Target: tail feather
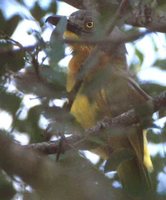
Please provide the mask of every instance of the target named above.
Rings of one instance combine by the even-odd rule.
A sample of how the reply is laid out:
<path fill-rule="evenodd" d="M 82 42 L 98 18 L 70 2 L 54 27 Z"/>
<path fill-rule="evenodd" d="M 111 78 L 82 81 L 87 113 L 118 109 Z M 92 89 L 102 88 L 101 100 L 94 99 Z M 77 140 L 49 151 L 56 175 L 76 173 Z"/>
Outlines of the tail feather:
<path fill-rule="evenodd" d="M 151 190 L 152 187 L 151 184 L 147 169 L 142 165 L 141 167 L 140 165 L 136 159 L 131 159 L 133 160 L 127 160 L 125 161 L 119 166 L 117 171 L 124 189 L 129 193 L 132 195 L 137 196 L 143 196 Z"/>
<path fill-rule="evenodd" d="M 152 186 L 149 174 L 149 172 L 151 172 L 153 168 L 149 153 L 147 150 L 147 146 L 146 133 L 140 128 L 142 127 L 135 126 L 132 130 L 128 135 L 128 139 L 132 149 L 134 150 L 136 156 L 133 159 L 127 160 L 121 163 L 117 171 L 123 186 L 128 192 L 134 195 L 143 195 L 152 189 Z"/>

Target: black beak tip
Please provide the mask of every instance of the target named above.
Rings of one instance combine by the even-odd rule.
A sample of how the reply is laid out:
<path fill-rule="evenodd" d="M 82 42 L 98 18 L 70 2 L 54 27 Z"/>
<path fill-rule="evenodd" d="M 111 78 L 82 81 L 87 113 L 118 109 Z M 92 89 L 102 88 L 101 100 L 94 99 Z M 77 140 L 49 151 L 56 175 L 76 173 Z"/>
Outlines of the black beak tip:
<path fill-rule="evenodd" d="M 56 26 L 62 17 L 63 16 L 56 15 L 54 16 L 50 16 L 45 20 L 46 24 L 48 22 L 51 24 Z"/>

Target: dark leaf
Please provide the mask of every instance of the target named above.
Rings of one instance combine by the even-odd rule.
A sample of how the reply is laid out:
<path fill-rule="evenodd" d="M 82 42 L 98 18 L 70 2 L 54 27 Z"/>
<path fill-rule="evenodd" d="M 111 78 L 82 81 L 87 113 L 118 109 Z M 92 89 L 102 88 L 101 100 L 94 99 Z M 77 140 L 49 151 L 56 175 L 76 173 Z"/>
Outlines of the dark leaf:
<path fill-rule="evenodd" d="M 51 4 L 49 6 L 48 10 L 49 12 L 56 13 L 57 11 L 57 6 L 56 2 L 52 1 L 51 0 Z"/>
<path fill-rule="evenodd" d="M 128 160 L 132 159 L 134 156 L 133 152 L 130 152 L 132 151 L 126 148 L 127 149 L 122 148 L 124 149 L 120 149 L 112 153 L 110 157 L 106 162 L 105 166 L 104 167 L 104 171 L 107 172 L 111 171 L 115 171 L 120 164 L 125 161 Z"/>
<path fill-rule="evenodd" d="M 8 112 L 14 116 L 20 105 L 21 101 L 21 99 L 17 96 L 14 94 L 6 92 L 4 89 L 1 89 L 0 92 L 0 109 L 2 109 Z"/>
<path fill-rule="evenodd" d="M 65 90 L 66 86 L 66 75 L 67 75 L 65 71 L 64 72 L 61 68 L 57 68 L 59 69 L 55 71 L 53 69 L 48 66 L 44 66 L 40 68 L 40 72 L 42 76 L 43 77 L 50 83 L 54 84 L 55 86 L 59 87 L 59 89 Z"/>
<path fill-rule="evenodd" d="M 9 177 L 6 177 L 8 176 L 3 173 L 5 172 L 0 171 L 0 198 L 4 200 L 7 200 L 12 199 L 16 192 L 14 188 L 13 187 L 12 183 L 9 179 Z"/>
<path fill-rule="evenodd" d="M 30 109 L 28 113 L 28 116 L 26 124 L 27 124 L 27 131 L 30 136 L 30 142 L 42 142 L 43 140 L 43 134 L 42 134 L 43 132 L 41 128 L 39 126 L 39 119 L 42 112 L 42 105 L 37 105 L 39 106 L 36 106 Z"/>
<path fill-rule="evenodd" d="M 30 138 L 30 142 L 42 142 L 44 138 L 43 137 L 43 130 L 39 127 L 39 123 L 40 115 L 42 112 L 43 105 L 38 105 L 33 107 L 28 111 L 28 115 L 26 119 L 24 120 L 15 119 L 15 121 L 13 123 L 13 127 L 17 130 L 21 132 L 27 133 Z"/>
<path fill-rule="evenodd" d="M 24 52 L 22 51 L 13 51 L 10 49 L 8 49 L 9 51 L 1 52 L 0 59 L 0 76 L 4 75 L 8 70 L 14 71 L 15 72 L 22 68 L 23 67 L 25 62 L 24 59 Z M 0 43 L 0 47 L 1 49 L 1 45 Z M 3 49 L 1 50 L 3 51 Z"/>
<path fill-rule="evenodd" d="M 143 90 L 144 88 L 144 92 L 145 91 L 150 95 L 153 97 L 158 95 L 159 94 L 163 91 L 165 90 L 165 86 L 163 86 L 159 84 L 155 83 L 151 81 L 147 81 L 149 82 L 141 82 L 140 85 Z"/>
<path fill-rule="evenodd" d="M 159 68 L 163 70 L 166 70 L 166 59 L 159 59 L 155 61 L 153 65 L 154 66 Z"/>
<path fill-rule="evenodd" d="M 0 11 L 0 32 L 5 34 L 9 36 L 11 36 L 16 28 L 18 24 L 21 19 L 22 18 L 18 15 L 15 15 L 11 18 L 9 20 L 5 20 L 5 19 Z"/>
<path fill-rule="evenodd" d="M 39 2 L 36 2 L 31 12 L 34 17 L 37 21 L 40 21 L 42 17 L 46 14 L 46 10 L 44 10 L 40 7 Z"/>
<path fill-rule="evenodd" d="M 82 130 L 78 124 L 79 123 L 75 122 L 74 118 L 69 112 L 69 111 L 64 108 L 62 108 L 54 106 L 55 107 L 48 107 L 44 109 L 42 113 L 46 119 L 50 122 L 47 129 L 49 130 L 47 132 L 52 135 L 58 135 L 56 136 L 67 134 L 74 134 L 75 132 L 79 132 Z"/>

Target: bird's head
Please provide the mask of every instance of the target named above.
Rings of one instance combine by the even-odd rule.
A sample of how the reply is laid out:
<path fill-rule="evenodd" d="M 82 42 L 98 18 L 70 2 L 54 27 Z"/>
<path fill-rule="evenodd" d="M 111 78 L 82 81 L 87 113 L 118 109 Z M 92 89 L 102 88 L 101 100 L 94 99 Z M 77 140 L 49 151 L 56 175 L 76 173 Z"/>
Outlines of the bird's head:
<path fill-rule="evenodd" d="M 66 39 L 74 39 L 78 40 L 81 39 L 90 40 L 96 33 L 96 32 L 98 13 L 94 11 L 84 10 L 79 10 L 77 11 L 72 13 L 67 20 L 67 23 L 66 30 L 64 33 L 63 37 Z M 70 45 L 71 49 L 75 52 L 78 51 L 81 53 L 82 51 L 84 55 L 89 54 L 89 53 L 93 48 L 93 46 L 89 45 L 81 45 L 74 44 Z M 46 22 L 48 22 L 56 26 L 62 17 L 62 16 L 55 15 L 47 18 Z"/>
<path fill-rule="evenodd" d="M 96 22 L 97 14 L 98 13 L 85 10 L 80 10 L 75 12 L 70 15 L 67 21 L 67 25 L 66 30 L 64 33 L 64 38 L 69 39 L 80 39 L 78 38 L 85 39 L 89 38 L 88 39 L 94 35 L 96 28 Z M 48 17 L 46 21 L 56 26 L 61 18 L 63 16 L 54 15 L 56 16 L 52 16 Z"/>

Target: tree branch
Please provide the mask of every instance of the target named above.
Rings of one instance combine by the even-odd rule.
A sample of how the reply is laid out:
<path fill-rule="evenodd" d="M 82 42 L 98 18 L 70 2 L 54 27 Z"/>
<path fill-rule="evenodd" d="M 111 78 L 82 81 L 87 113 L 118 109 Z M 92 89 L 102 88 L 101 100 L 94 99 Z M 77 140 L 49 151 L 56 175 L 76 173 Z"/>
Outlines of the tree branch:
<path fill-rule="evenodd" d="M 95 169 L 88 161 L 75 154 L 70 155 L 64 160 L 57 162 L 56 163 L 45 157 L 38 154 L 31 150 L 26 149 L 20 145 L 15 143 L 1 131 L 0 134 L 0 168 L 4 170 L 12 176 L 18 175 L 26 183 L 33 187 L 32 195 L 35 191 L 35 199 L 44 199 L 53 200 L 57 199 L 70 200 L 85 200 L 92 199 L 99 200 L 104 199 L 102 200 L 114 199 L 118 200 L 122 199 L 131 199 L 121 190 L 116 190 L 112 188 L 110 180 L 101 173 Z"/>
<path fill-rule="evenodd" d="M 124 5 L 123 8 L 124 8 L 121 14 L 121 18 L 124 19 L 126 19 L 125 22 L 127 24 L 138 27 L 144 27 L 150 30 L 151 31 L 157 32 L 161 32 L 165 33 L 166 31 L 166 13 L 161 11 L 159 5 L 152 8 L 149 4 L 148 6 L 147 3 L 143 1 L 142 5 L 135 6 L 131 5 L 131 2 L 127 0 L 126 0 Z M 97 0 L 96 3 L 96 9 L 99 8 L 103 10 L 104 9 L 111 12 L 114 7 L 118 7 L 118 1 L 116 2 L 106 1 L 101 0 Z M 89 0 L 57 0 L 59 1 L 63 1 L 70 5 L 75 7 L 79 9 L 87 9 L 86 5 L 89 4 Z"/>
<path fill-rule="evenodd" d="M 87 149 L 92 148 L 92 143 L 87 140 L 89 136 L 96 136 L 100 137 L 102 135 L 102 131 L 106 129 L 111 129 L 121 127 L 126 127 L 130 126 L 134 124 L 140 123 L 140 119 L 138 115 L 134 109 L 131 109 L 131 110 L 111 119 L 107 117 L 100 121 L 93 127 L 86 130 L 85 129 L 84 138 L 80 132 L 75 132 L 74 134 L 70 133 L 68 134 L 72 134 L 72 136 L 65 139 L 63 143 L 62 152 L 73 148 L 76 148 L 84 150 Z M 147 101 L 146 104 L 140 105 L 139 109 L 143 108 L 143 109 L 147 108 L 151 111 L 147 113 L 147 117 L 150 117 L 152 113 L 156 112 L 162 108 L 166 108 L 166 91 L 164 91 L 164 92 L 157 96 L 151 100 Z M 59 150 L 59 141 L 55 141 L 57 142 L 48 142 L 26 145 L 25 148 L 28 148 L 36 150 L 45 154 L 54 154 L 58 152 Z"/>
<path fill-rule="evenodd" d="M 166 13 L 162 12 L 158 12 L 149 8 L 150 11 L 148 16 L 146 13 L 147 11 L 146 7 L 141 8 L 137 8 L 132 11 L 128 16 L 125 22 L 130 25 L 140 27 L 144 27 L 150 30 L 151 31 L 157 32 L 161 32 L 166 33 Z"/>
<path fill-rule="evenodd" d="M 57 0 L 60 2 L 64 2 L 76 8 L 81 9 L 85 9 L 84 5 L 83 4 L 84 0 Z"/>
<path fill-rule="evenodd" d="M 47 167 L 51 167 L 53 170 L 53 168 L 52 164 L 48 163 L 46 164 L 47 159 L 40 158 L 40 157 L 31 150 L 27 151 L 27 148 L 26 150 L 21 146 L 12 142 L 1 130 L 0 132 L 0 167 L 5 170 L 8 174 L 16 174 L 21 177 L 24 181 L 32 186 L 36 189 L 37 189 L 40 184 L 40 182 L 46 181 L 46 177 L 42 177 L 41 174 L 42 170 L 43 170 L 47 171 Z M 33 180 L 34 173 L 36 178 L 34 179 Z"/>
<path fill-rule="evenodd" d="M 97 45 L 102 46 L 107 45 L 109 44 L 113 46 L 111 49 L 114 50 L 118 45 L 126 43 L 135 41 L 148 34 L 152 32 L 148 31 L 144 31 L 142 32 L 134 31 L 128 31 L 130 32 L 123 34 L 119 35 L 118 34 L 116 38 L 110 38 L 98 39 L 94 39 L 92 38 L 88 40 L 86 39 L 79 40 L 73 39 L 63 39 L 64 43 L 71 44 L 88 45 Z"/>

